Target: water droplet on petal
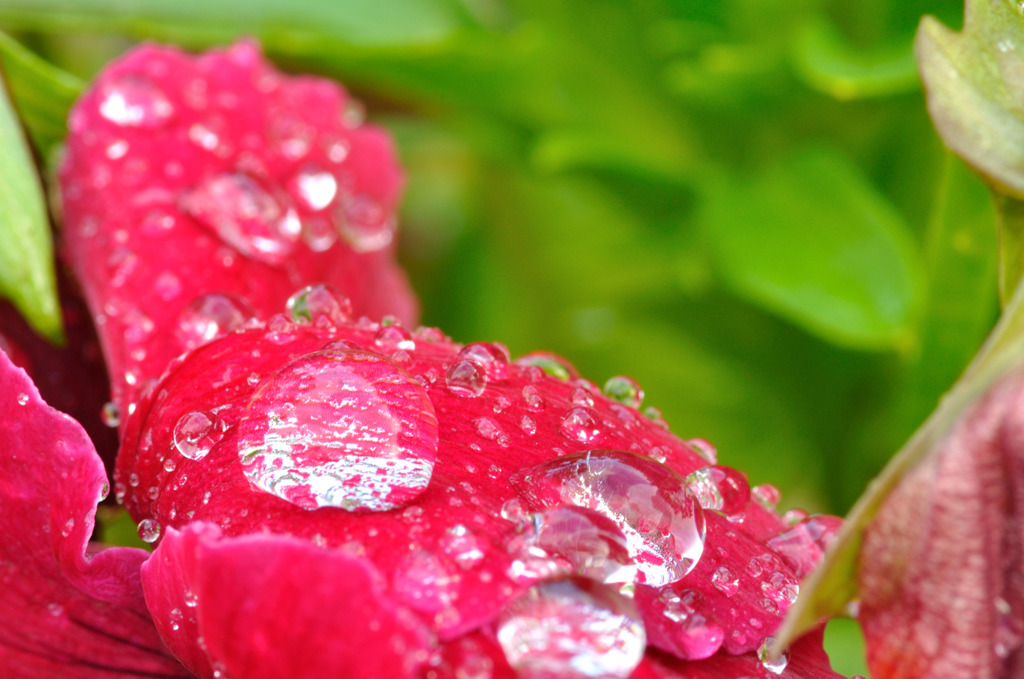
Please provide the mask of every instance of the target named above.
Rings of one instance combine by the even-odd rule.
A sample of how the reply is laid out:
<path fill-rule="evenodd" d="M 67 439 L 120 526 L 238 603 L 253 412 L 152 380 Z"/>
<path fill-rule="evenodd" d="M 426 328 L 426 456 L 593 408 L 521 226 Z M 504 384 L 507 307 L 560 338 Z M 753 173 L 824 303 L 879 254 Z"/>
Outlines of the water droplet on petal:
<path fill-rule="evenodd" d="M 155 542 L 159 539 L 161 532 L 161 526 L 156 520 L 146 518 L 139 522 L 138 527 L 138 535 L 142 541 L 150 544 Z"/>
<path fill-rule="evenodd" d="M 209 293 L 196 298 L 181 314 L 176 331 L 176 336 L 180 344 L 186 349 L 192 349 L 240 328 L 254 314 L 244 300 L 233 295 L 218 293 Z"/>
<path fill-rule="evenodd" d="M 398 325 L 389 325 L 380 328 L 374 338 L 374 345 L 388 351 L 411 351 L 415 350 L 416 345 L 409 332 L 404 328 Z"/>
<path fill-rule="evenodd" d="M 785 562 L 800 576 L 808 575 L 821 561 L 828 547 L 832 542 L 842 524 L 842 518 L 828 515 L 815 515 L 806 519 L 768 540 L 767 546 L 782 557 Z"/>
<path fill-rule="evenodd" d="M 111 401 L 104 404 L 101 411 L 101 419 L 105 426 L 112 428 L 117 428 L 121 422 L 121 414 L 119 406 L 115 402 Z"/>
<path fill-rule="evenodd" d="M 514 362 L 519 365 L 539 368 L 548 375 L 563 381 L 567 381 L 578 378 L 578 374 L 574 367 L 565 359 L 557 355 L 546 352 L 535 352 L 520 357 Z"/>
<path fill-rule="evenodd" d="M 607 397 L 624 405 L 637 409 L 641 406 L 644 396 L 644 391 L 636 380 L 625 376 L 616 376 L 609 379 L 605 384 L 603 388 L 603 392 Z"/>
<path fill-rule="evenodd" d="M 292 294 L 287 301 L 286 308 L 292 320 L 296 323 L 315 323 L 319 317 L 326 317 L 336 326 L 340 326 L 352 319 L 352 305 L 349 299 L 329 285 L 323 284 L 318 284 L 305 287 Z"/>
<path fill-rule="evenodd" d="M 632 602 L 608 587 L 583 579 L 568 579 L 547 582 L 534 586 L 518 599 L 511 603 L 498 620 L 497 638 L 507 660 L 520 678 L 527 679 L 546 679 L 556 677 L 564 679 L 627 679 L 640 662 L 646 646 L 646 635 L 640 616 Z"/>
<path fill-rule="evenodd" d="M 709 657 L 717 652 L 724 640 L 724 630 L 717 622 L 708 619 L 704 612 L 710 609 L 701 593 L 695 590 L 684 590 L 677 594 L 673 589 L 665 588 L 657 598 L 662 607 L 662 614 L 674 623 L 669 632 L 673 637 L 675 642 L 684 649 L 687 658 L 696 660 Z"/>
<path fill-rule="evenodd" d="M 495 440 L 503 433 L 501 428 L 493 419 L 486 417 L 481 417 L 473 420 L 473 424 L 476 431 L 480 436 L 487 440 Z"/>
<path fill-rule="evenodd" d="M 469 569 L 477 565 L 484 559 L 486 546 L 484 542 L 470 531 L 466 526 L 460 524 L 447 529 L 440 542 L 443 550 L 449 556 L 463 569 Z"/>
<path fill-rule="evenodd" d="M 338 192 L 338 180 L 332 173 L 313 166 L 307 166 L 294 176 L 288 184 L 289 192 L 300 206 L 310 211 L 319 211 L 328 207 L 334 200 Z"/>
<path fill-rule="evenodd" d="M 770 484 L 763 484 L 751 488 L 751 496 L 766 509 L 773 510 L 781 498 L 781 494 L 777 487 Z"/>
<path fill-rule="evenodd" d="M 592 443 L 601 432 L 600 428 L 591 411 L 587 408 L 578 407 L 572 409 L 563 417 L 559 428 L 561 433 L 568 439 L 581 443 Z"/>
<path fill-rule="evenodd" d="M 589 391 L 581 387 L 576 387 L 570 394 L 570 402 L 575 405 L 589 408 L 594 406 L 593 398 Z"/>
<path fill-rule="evenodd" d="M 342 236 L 356 252 L 367 252 L 378 251 L 390 245 L 397 227 L 394 217 L 372 196 L 365 194 L 359 194 L 341 202 L 337 212 L 339 231 Z"/>
<path fill-rule="evenodd" d="M 733 574 L 727 566 L 719 566 L 712 575 L 712 584 L 720 591 L 728 597 L 735 595 L 739 587 L 739 578 Z"/>
<path fill-rule="evenodd" d="M 243 173 L 234 172 L 215 175 L 204 180 L 193 189 L 181 196 L 181 207 L 225 242 L 247 257 L 271 264 L 280 264 L 290 255 L 300 235 L 301 225 L 296 215 L 285 207 L 253 178 Z"/>
<path fill-rule="evenodd" d="M 18 404 L 23 406 L 27 404 L 29 400 L 28 394 L 20 393 L 17 398 Z"/>
<path fill-rule="evenodd" d="M 485 370 L 490 378 L 501 380 L 507 375 L 507 367 L 509 360 L 509 352 L 503 345 L 496 343 L 477 342 L 469 344 L 462 348 L 459 353 L 460 358 L 475 362 Z"/>
<path fill-rule="evenodd" d="M 446 372 L 446 383 L 449 391 L 459 396 L 468 397 L 476 397 L 482 394 L 487 384 L 487 377 L 478 364 L 464 358 L 453 363 Z"/>
<path fill-rule="evenodd" d="M 799 592 L 799 582 L 791 575 L 781 571 L 774 571 L 761 582 L 761 591 L 778 606 L 780 611 L 784 613 L 796 599 Z"/>
<path fill-rule="evenodd" d="M 582 507 L 556 507 L 534 515 L 532 528 L 509 543 L 509 550 L 517 560 L 513 565 L 516 571 L 511 577 L 535 579 L 555 576 L 576 575 L 607 584 L 631 586 L 637 578 L 638 568 L 631 558 L 625 537 L 614 521 L 599 513 Z"/>
<path fill-rule="evenodd" d="M 457 593 L 459 576 L 448 572 L 439 559 L 431 553 L 421 549 L 417 549 L 406 556 L 397 565 L 393 578 L 394 589 L 399 598 L 409 607 L 421 612 L 432 614 L 450 607 Z"/>
<path fill-rule="evenodd" d="M 289 363 L 262 383 L 249 403 L 239 425 L 239 453 L 246 476 L 252 485 L 304 508 L 339 507 L 352 511 L 384 511 L 405 505 L 426 489 L 433 469 L 437 445 L 437 423 L 433 407 L 422 385 L 395 364 L 373 352 L 337 350 L 314 352 Z"/>
<path fill-rule="evenodd" d="M 538 411 L 543 410 L 545 403 L 543 397 L 541 396 L 537 387 L 533 385 L 527 385 L 522 389 L 522 394 L 527 407 L 531 411 Z"/>
<path fill-rule="evenodd" d="M 524 433 L 530 436 L 536 433 L 537 426 L 535 420 L 528 415 L 524 415 L 520 421 L 520 427 Z"/>
<path fill-rule="evenodd" d="M 173 434 L 175 448 L 183 456 L 192 460 L 199 460 L 206 456 L 215 444 L 220 441 L 223 436 L 223 432 L 216 424 L 216 415 L 199 411 L 194 411 L 185 414 L 176 423 Z"/>
<path fill-rule="evenodd" d="M 557 458 L 510 477 L 510 482 L 530 509 L 536 510 L 563 505 L 589 508 L 614 521 L 626 538 L 628 548 L 641 573 L 640 582 L 657 587 L 675 582 L 691 571 L 703 553 L 705 530 L 703 510 L 678 474 L 654 460 L 623 451 L 591 451 Z"/>
<path fill-rule="evenodd" d="M 686 477 L 686 482 L 704 509 L 718 511 L 728 516 L 733 516 L 741 513 L 745 510 L 750 499 L 749 485 L 742 473 L 729 467 L 719 466 L 711 466 L 697 470 Z"/>
<path fill-rule="evenodd" d="M 70 517 L 65 523 L 62 529 L 61 533 L 63 537 L 68 537 L 73 531 L 76 523 L 74 517 Z"/>
<path fill-rule="evenodd" d="M 782 674 L 785 670 L 788 664 L 788 653 L 784 652 L 777 660 L 770 657 L 769 650 L 774 641 L 774 637 L 767 637 L 758 650 L 757 655 L 763 667 L 770 672 L 777 675 Z"/>
<path fill-rule="evenodd" d="M 1003 597 L 996 597 L 994 601 L 997 615 L 996 626 L 994 636 L 994 652 L 999 658 L 1006 659 L 1018 649 L 1024 639 L 1024 624 L 1019 615 L 1015 615 L 1011 606 Z"/>
<path fill-rule="evenodd" d="M 137 74 L 122 74 L 104 82 L 100 89 L 99 111 L 104 118 L 118 125 L 151 129 L 159 127 L 166 123 L 174 113 L 174 107 L 164 92 L 150 78 Z"/>

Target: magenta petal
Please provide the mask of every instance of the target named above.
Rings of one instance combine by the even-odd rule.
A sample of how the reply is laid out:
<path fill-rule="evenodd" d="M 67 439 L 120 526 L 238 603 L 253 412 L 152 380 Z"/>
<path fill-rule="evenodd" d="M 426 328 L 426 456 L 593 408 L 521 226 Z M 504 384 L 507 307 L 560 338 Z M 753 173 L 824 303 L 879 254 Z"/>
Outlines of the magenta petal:
<path fill-rule="evenodd" d="M 384 132 L 344 115 L 353 102 L 339 85 L 314 77 L 285 77 L 266 62 L 252 43 L 193 57 L 173 48 L 143 45 L 109 66 L 73 108 L 66 154 L 60 168 L 64 254 L 82 282 L 107 357 L 115 400 L 126 413 L 139 394 L 184 348 L 174 330 L 197 296 L 215 292 L 242 297 L 262 319 L 276 312 L 296 289 L 312 284 L 329 283 L 351 299 L 356 314 L 377 317 L 391 313 L 409 322 L 416 317 L 416 301 L 394 260 L 392 240 L 403 177 L 390 139 Z"/>
<path fill-rule="evenodd" d="M 162 623 L 161 632 L 177 650 L 191 643 L 187 658 L 196 659 L 205 647 L 213 667 L 231 676 L 249 679 L 318 679 L 322 677 L 413 677 L 429 661 L 436 640 L 414 614 L 387 598 L 382 577 L 366 559 L 341 550 L 319 548 L 304 540 L 280 535 L 251 535 L 235 538 L 221 537 L 219 530 L 208 524 L 193 524 L 181 532 L 170 530 L 144 571 L 147 600 Z M 206 677 L 211 670 L 197 668 Z"/>
<path fill-rule="evenodd" d="M 0 352 L 0 536 L 0 617 L 0 664 L 5 678 L 40 677 L 95 678 L 117 676 L 185 677 L 188 673 L 167 654 L 145 609 L 138 570 L 148 556 L 142 549 L 111 548 L 86 555 L 86 548 L 93 529 L 96 502 L 107 490 L 102 463 L 79 424 L 43 403 L 27 375 Z"/>

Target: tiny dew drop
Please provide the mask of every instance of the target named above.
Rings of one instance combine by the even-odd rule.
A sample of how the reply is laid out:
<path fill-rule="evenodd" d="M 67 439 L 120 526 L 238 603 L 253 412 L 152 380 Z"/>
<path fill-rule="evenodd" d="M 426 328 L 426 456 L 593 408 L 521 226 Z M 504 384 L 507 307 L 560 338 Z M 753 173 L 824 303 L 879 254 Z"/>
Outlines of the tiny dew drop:
<path fill-rule="evenodd" d="M 332 173 L 311 165 L 305 167 L 296 174 L 288 184 L 289 191 L 298 204 L 309 211 L 319 211 L 328 207 L 334 200 L 338 192 L 338 180 Z"/>
<path fill-rule="evenodd" d="M 174 106 L 163 91 L 151 80 L 144 75 L 127 73 L 111 78 L 100 85 L 99 112 L 103 117 L 117 125 L 150 129 L 160 127 L 170 119 L 174 113 Z"/>
<path fill-rule="evenodd" d="M 192 460 L 199 460 L 208 455 L 212 448 L 223 436 L 223 431 L 217 426 L 217 419 L 215 414 L 199 411 L 194 411 L 185 414 L 176 423 L 173 434 L 175 448 L 183 456 Z"/>
<path fill-rule="evenodd" d="M 751 496 L 749 485 L 742 473 L 728 467 L 720 466 L 710 466 L 697 470 L 686 477 L 685 481 L 704 509 L 718 511 L 727 516 L 734 516 L 743 512 L 746 508 Z"/>
<path fill-rule="evenodd" d="M 633 603 L 608 587 L 588 580 L 575 578 L 545 582 L 535 586 L 509 605 L 498 620 L 496 636 L 507 660 L 519 677 L 529 678 L 556 677 L 567 679 L 627 679 L 642 660 L 646 644 L 646 633 L 640 616 Z"/>
<path fill-rule="evenodd" d="M 138 525 L 138 535 L 142 541 L 151 544 L 155 542 L 159 539 L 161 532 L 161 526 L 156 520 L 146 518 L 142 520 Z"/>
<path fill-rule="evenodd" d="M 594 442 L 601 432 L 601 428 L 589 408 L 581 407 L 576 407 L 567 412 L 562 419 L 559 429 L 563 436 L 573 441 L 586 444 Z"/>
<path fill-rule="evenodd" d="M 116 403 L 111 401 L 104 404 L 101 411 L 101 418 L 105 426 L 112 428 L 115 428 L 119 426 L 121 422 L 121 416 L 120 409 Z"/>
<path fill-rule="evenodd" d="M 603 388 L 604 395 L 613 400 L 624 405 L 637 409 L 641 406 L 644 396 L 644 392 L 637 381 L 629 377 L 623 376 L 614 376 L 607 381 Z"/>
<path fill-rule="evenodd" d="M 23 406 L 27 404 L 29 400 L 28 394 L 24 393 L 20 393 L 17 398 L 18 404 Z"/>
<path fill-rule="evenodd" d="M 371 252 L 380 250 L 390 245 L 397 227 L 394 216 L 376 199 L 368 194 L 360 194 L 341 201 L 336 212 L 336 217 L 340 234 L 356 252 Z"/>
<path fill-rule="evenodd" d="M 774 485 L 768 484 L 763 484 L 751 488 L 751 494 L 754 499 L 766 509 L 773 510 L 781 498 L 781 493 Z"/>
<path fill-rule="evenodd" d="M 305 287 L 292 294 L 287 301 L 286 306 L 289 315 L 294 323 L 312 323 L 321 317 L 327 317 L 336 327 L 352 320 L 352 305 L 349 299 L 332 287 L 325 284 L 318 284 Z"/>
<path fill-rule="evenodd" d="M 578 374 L 574 367 L 564 358 L 548 352 L 535 352 L 520 357 L 514 362 L 520 366 L 540 368 L 547 375 L 563 381 L 567 381 L 577 378 Z"/>
<path fill-rule="evenodd" d="M 221 293 L 208 293 L 193 300 L 180 315 L 175 333 L 180 345 L 186 349 L 193 349 L 221 336 L 241 328 L 254 314 L 248 304 L 242 299 L 233 295 Z"/>
<path fill-rule="evenodd" d="M 769 651 L 774 642 L 774 637 L 767 637 L 758 650 L 757 655 L 763 667 L 770 672 L 777 675 L 783 674 L 788 664 L 788 652 L 784 652 L 776 659 L 772 658 Z"/>
<path fill-rule="evenodd" d="M 462 359 L 453 363 L 446 372 L 445 380 L 449 391 L 458 396 L 467 397 L 479 397 L 485 389 L 487 384 L 486 374 L 478 364 L 470 360 Z"/>

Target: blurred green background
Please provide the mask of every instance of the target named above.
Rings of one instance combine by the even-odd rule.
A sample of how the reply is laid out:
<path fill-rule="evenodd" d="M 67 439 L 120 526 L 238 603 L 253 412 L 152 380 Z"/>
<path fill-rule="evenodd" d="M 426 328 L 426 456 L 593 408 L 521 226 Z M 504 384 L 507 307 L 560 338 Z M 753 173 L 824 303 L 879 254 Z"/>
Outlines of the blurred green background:
<path fill-rule="evenodd" d="M 139 38 L 158 39 L 197 48 L 254 35 L 282 68 L 335 76 L 367 104 L 368 118 L 393 130 L 409 175 L 399 253 L 423 301 L 423 319 L 461 341 L 501 340 L 516 354 L 543 349 L 562 353 L 598 385 L 617 373 L 636 377 L 677 434 L 714 441 L 724 462 L 783 489 L 783 506 L 842 514 L 955 379 L 985 337 L 997 314 L 995 217 L 985 186 L 943 149 L 929 121 L 913 58 L 913 35 L 922 14 L 934 14 L 953 28 L 961 25 L 962 2 L 951 0 L 617 0 L 84 0 L 0 0 L 0 26 L 43 58 L 85 79 Z M 837 656 L 837 669 L 852 673 L 860 668 L 856 650 Z M 11 81 L 16 105 L 32 105 L 27 96 Z M 855 646 L 852 627 L 836 643 Z"/>

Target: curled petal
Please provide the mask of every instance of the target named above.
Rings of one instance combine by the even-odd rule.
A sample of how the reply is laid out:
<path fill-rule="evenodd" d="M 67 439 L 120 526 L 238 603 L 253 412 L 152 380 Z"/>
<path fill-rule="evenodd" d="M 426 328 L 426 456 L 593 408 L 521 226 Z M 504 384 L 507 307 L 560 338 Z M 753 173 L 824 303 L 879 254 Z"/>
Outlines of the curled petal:
<path fill-rule="evenodd" d="M 93 527 L 97 500 L 105 493 L 106 481 L 103 466 L 79 424 L 44 404 L 29 378 L 0 351 L 0 535 L 0 614 L 6 622 L 0 626 L 0 667 L 13 679 L 56 676 L 87 679 L 115 676 L 185 677 L 187 673 L 167 652 L 156 633 L 142 597 L 139 569 L 148 554 L 142 550 L 117 548 L 86 552 Z"/>

